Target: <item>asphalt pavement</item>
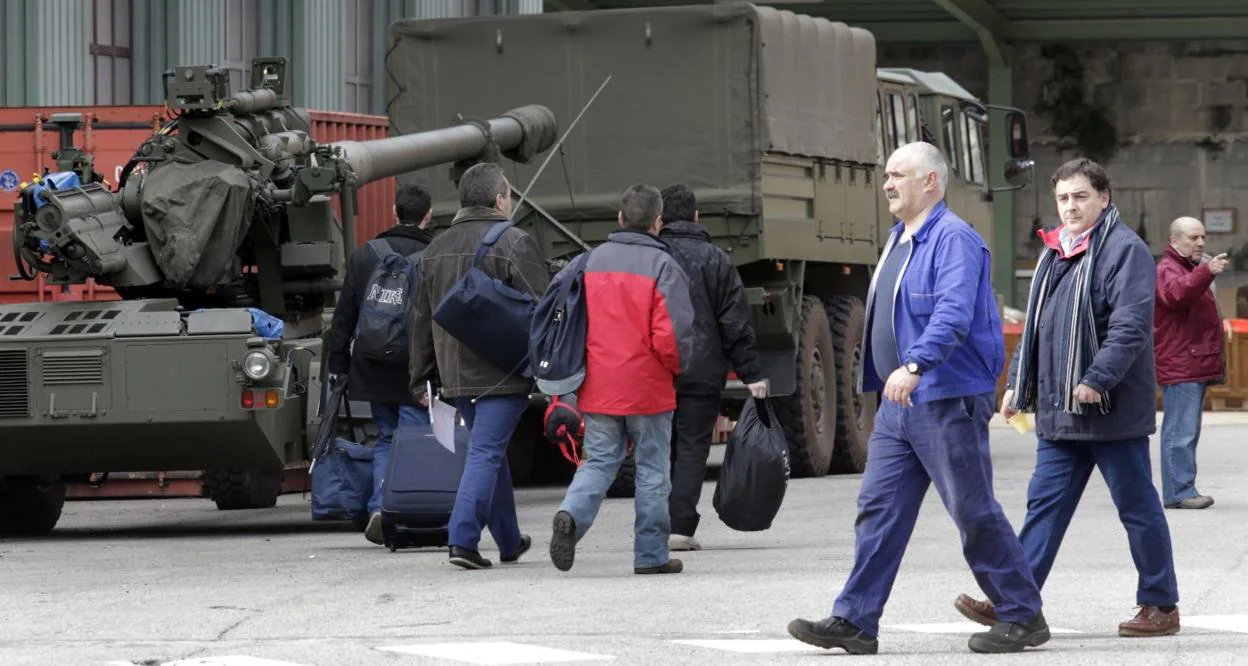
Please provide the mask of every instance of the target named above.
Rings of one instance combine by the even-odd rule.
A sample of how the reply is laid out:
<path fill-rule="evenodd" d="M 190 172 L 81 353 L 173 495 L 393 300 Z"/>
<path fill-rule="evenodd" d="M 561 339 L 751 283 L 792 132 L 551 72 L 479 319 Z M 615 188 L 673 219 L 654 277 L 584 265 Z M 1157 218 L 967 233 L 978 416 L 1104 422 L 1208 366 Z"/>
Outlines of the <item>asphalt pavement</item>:
<path fill-rule="evenodd" d="M 285 495 L 274 510 L 219 512 L 208 500 L 71 501 L 56 534 L 46 539 L 0 541 L 0 665 L 295 666 L 576 663 L 593 664 L 819 664 L 863 659 L 885 664 L 1039 663 L 1050 664 L 1248 664 L 1248 414 L 1208 414 L 1199 455 L 1198 489 L 1217 500 L 1208 511 L 1169 511 L 1180 588 L 1183 631 L 1177 636 L 1149 639 L 1118 638 L 1115 627 L 1134 614 L 1135 575 L 1124 532 L 1101 477 L 1094 474 L 1044 592 L 1046 616 L 1055 633 L 1050 643 L 1020 655 L 976 656 L 965 647 L 969 634 L 981 629 L 958 616 L 951 603 L 960 591 L 980 596 L 962 556 L 957 531 L 931 490 L 882 621 L 879 656 L 856 657 L 797 644 L 784 631 L 791 618 L 825 616 L 851 565 L 858 476 L 792 480 L 772 530 L 753 533 L 734 532 L 720 523 L 711 506 L 713 480 L 704 486 L 700 552 L 683 553 L 684 574 L 638 577 L 631 572 L 632 500 L 607 500 L 570 573 L 558 572 L 549 561 L 550 520 L 563 493 L 559 487 L 519 491 L 521 526 L 534 537 L 534 549 L 516 565 L 501 565 L 487 536 L 481 549 L 496 565 L 487 571 L 466 571 L 449 565 L 444 549 L 389 552 L 342 525 L 311 524 L 306 495 Z M 1017 529 L 1025 513 L 1025 492 L 1034 456 L 1034 439 L 997 424 L 992 433 L 998 498 Z"/>

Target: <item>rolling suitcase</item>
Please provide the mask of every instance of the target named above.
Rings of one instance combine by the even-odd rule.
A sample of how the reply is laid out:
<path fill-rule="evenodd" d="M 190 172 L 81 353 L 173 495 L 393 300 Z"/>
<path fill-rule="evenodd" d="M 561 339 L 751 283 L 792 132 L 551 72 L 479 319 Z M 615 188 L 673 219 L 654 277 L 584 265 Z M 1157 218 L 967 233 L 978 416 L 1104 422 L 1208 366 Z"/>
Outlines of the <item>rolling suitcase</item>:
<path fill-rule="evenodd" d="M 383 544 L 393 552 L 401 548 L 440 547 L 449 544 L 449 521 L 466 460 L 469 443 L 469 431 L 463 426 L 455 426 L 454 451 L 450 451 L 437 440 L 431 425 L 402 425 L 395 432 L 382 486 L 381 507 Z"/>

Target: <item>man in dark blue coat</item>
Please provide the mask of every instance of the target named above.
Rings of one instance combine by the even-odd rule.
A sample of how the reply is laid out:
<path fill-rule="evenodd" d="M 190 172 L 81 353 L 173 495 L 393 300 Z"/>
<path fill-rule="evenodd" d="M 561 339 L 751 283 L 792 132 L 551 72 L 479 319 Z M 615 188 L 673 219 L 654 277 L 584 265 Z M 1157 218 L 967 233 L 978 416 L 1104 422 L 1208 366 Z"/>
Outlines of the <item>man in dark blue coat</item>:
<path fill-rule="evenodd" d="M 1007 420 L 1019 412 L 1035 411 L 1038 442 L 1036 466 L 1028 490 L 1028 512 L 1019 536 L 1038 585 L 1043 586 L 1094 466 L 1100 469 L 1127 534 L 1138 577 L 1136 617 L 1119 625 L 1119 636 L 1167 636 L 1179 632 L 1178 593 L 1168 524 L 1152 480 L 1149 436 L 1156 431 L 1155 403 L 1154 316 L 1156 270 L 1150 248 L 1130 227 L 1120 222 L 1104 168 L 1082 157 L 1060 166 L 1051 180 L 1062 225 L 1040 233 L 1046 247 L 1039 260 L 1030 291 L 1024 333 L 1013 358 L 1000 411 Z M 996 621 L 992 606 L 962 594 L 954 605 L 964 616 L 987 625 Z"/>
<path fill-rule="evenodd" d="M 1041 610 L 1041 599 L 1019 541 L 994 495 L 987 426 L 995 410 L 995 387 L 1004 363 L 1004 338 L 991 281 L 991 256 L 981 236 L 943 203 L 949 168 L 944 157 L 933 144 L 918 142 L 900 147 L 887 161 L 883 186 L 891 214 L 900 221 L 892 230 L 869 288 L 859 391 L 882 391 L 858 502 L 854 565 L 829 617 L 818 621 L 796 619 L 787 627 L 794 638 L 826 649 L 836 647 L 854 654 L 874 654 L 878 649 L 878 626 L 929 484 L 934 486 L 961 533 L 964 557 L 1001 618 L 989 631 L 972 635 L 967 646 L 975 652 L 1016 652 L 1045 643 L 1051 635 Z"/>

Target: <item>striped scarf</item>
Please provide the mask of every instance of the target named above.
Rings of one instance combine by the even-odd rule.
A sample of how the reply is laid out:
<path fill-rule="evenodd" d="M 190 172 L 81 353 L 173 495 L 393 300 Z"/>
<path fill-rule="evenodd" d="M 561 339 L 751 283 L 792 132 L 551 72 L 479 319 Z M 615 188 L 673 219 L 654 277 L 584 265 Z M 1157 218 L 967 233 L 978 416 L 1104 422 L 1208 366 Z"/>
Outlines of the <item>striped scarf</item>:
<path fill-rule="evenodd" d="M 1100 349 L 1092 306 L 1092 277 L 1107 234 L 1120 221 L 1116 205 L 1110 204 L 1088 238 L 1088 247 L 1077 259 L 1070 278 L 1075 280 L 1075 295 L 1069 305 L 1071 330 L 1067 338 L 1057 386 L 1065 413 L 1083 415 L 1090 405 L 1076 401 L 1072 395 Z M 1012 409 L 1019 411 L 1035 410 L 1037 399 L 1038 360 L 1039 340 L 1038 335 L 1039 323 L 1050 292 L 1054 268 L 1061 259 L 1058 252 L 1046 246 L 1041 254 L 1031 284 L 1017 370 L 1014 380 L 1015 391 Z M 1102 392 L 1098 410 L 1103 414 L 1111 410 L 1108 391 Z"/>

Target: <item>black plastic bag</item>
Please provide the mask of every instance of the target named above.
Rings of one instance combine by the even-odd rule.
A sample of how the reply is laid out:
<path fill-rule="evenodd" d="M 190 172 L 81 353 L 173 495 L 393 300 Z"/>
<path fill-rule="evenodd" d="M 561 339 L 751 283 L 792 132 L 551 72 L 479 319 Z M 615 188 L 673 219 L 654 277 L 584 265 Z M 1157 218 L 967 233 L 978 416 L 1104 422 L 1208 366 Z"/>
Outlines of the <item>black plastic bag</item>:
<path fill-rule="evenodd" d="M 782 504 L 790 473 L 789 455 L 787 442 L 769 401 L 750 398 L 744 405 L 732 436 L 729 440 L 713 497 L 713 505 L 724 524 L 737 531 L 759 531 L 769 529 Z M 760 401 L 764 409 L 759 409 Z"/>

